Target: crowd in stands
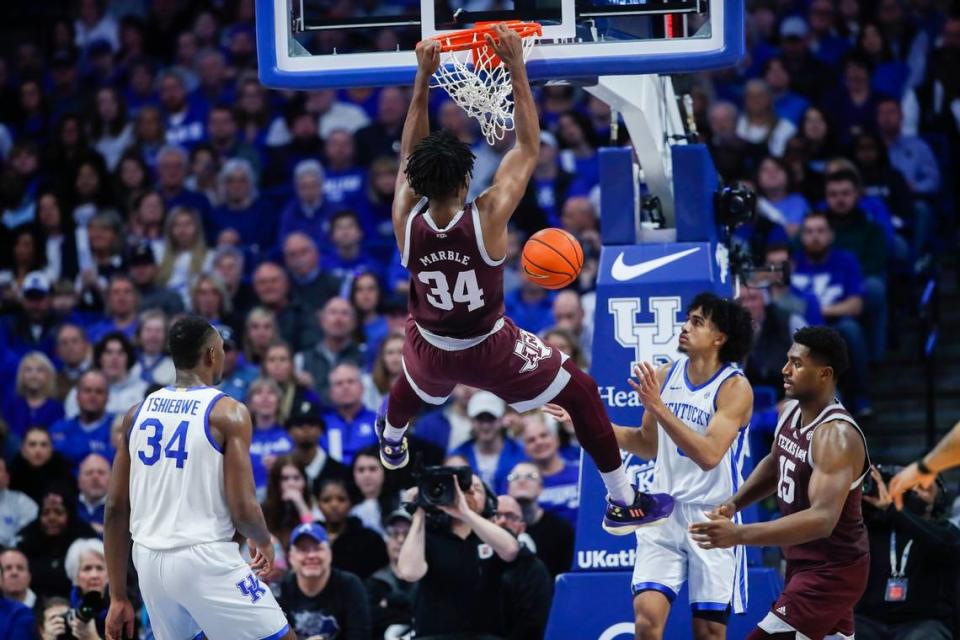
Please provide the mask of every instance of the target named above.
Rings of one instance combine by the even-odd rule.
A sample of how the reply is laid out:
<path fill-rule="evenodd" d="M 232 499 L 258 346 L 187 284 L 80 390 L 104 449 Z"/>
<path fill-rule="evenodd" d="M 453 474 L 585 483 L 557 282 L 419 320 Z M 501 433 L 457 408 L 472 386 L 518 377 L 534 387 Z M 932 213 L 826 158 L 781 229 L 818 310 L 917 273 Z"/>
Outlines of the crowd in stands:
<path fill-rule="evenodd" d="M 0 50 L 0 541 L 0 636 L 28 615 L 7 602 L 19 601 L 35 612 L 28 636 L 53 640 L 70 625 L 78 639 L 103 637 L 102 624 L 70 622 L 64 615 L 87 590 L 103 590 L 106 578 L 100 534 L 119 417 L 154 389 L 174 383 L 174 368 L 165 350 L 166 330 L 179 313 L 200 314 L 220 330 L 227 355 L 221 390 L 248 406 L 255 427 L 251 451 L 257 487 L 278 552 L 271 580 L 300 637 L 380 638 L 389 625 L 412 625 L 418 586 L 399 577 L 396 562 L 413 518 L 401 505 L 401 491 L 413 483 L 409 472 L 385 473 L 375 452 L 374 413 L 401 372 L 408 280 L 394 240 L 390 214 L 408 92 L 402 87 L 297 92 L 268 90 L 257 81 L 252 1 L 196 2 L 78 0 L 67 10 L 50 8 L 41 38 L 11 39 Z M 847 404 L 862 417 L 870 415 L 870 363 L 882 361 L 904 302 L 916 294 L 918 278 L 938 269 L 937 257 L 956 248 L 952 206 L 956 202 L 955 157 L 960 147 L 960 18 L 933 0 L 748 1 L 748 57 L 735 68 L 687 77 L 700 138 L 708 145 L 723 180 L 748 183 L 759 195 L 758 218 L 735 233 L 758 264 L 791 264 L 790 284 L 743 291 L 757 329 L 756 347 L 744 364 L 752 383 L 781 389 L 779 370 L 793 330 L 806 324 L 830 323 L 847 339 L 854 366 L 843 390 Z M 609 106 L 572 86 L 536 87 L 543 131 L 538 165 L 511 229 L 505 276 L 507 314 L 585 367 L 590 367 L 594 287 L 599 253 L 599 146 L 625 143 L 625 126 L 612 141 Z M 410 446 L 426 464 L 468 464 L 477 476 L 470 494 L 486 517 L 516 536 L 552 577 L 571 567 L 580 453 L 571 428 L 539 413 L 519 416 L 492 394 L 458 387 L 447 405 L 416 418 Z M 582 242 L 587 260 L 576 285 L 556 294 L 520 277 L 517 257 L 527 235 L 545 226 L 564 227 Z M 487 187 L 512 137 L 488 146 L 472 120 L 439 90 L 431 97 L 431 119 L 474 147 L 473 197 Z M 532 637 L 516 616 L 545 621 L 550 585 L 524 614 L 502 601 L 499 636 Z M 538 580 L 530 568 L 499 573 L 508 594 L 511 580 Z M 375 11 L 377 3 L 345 3 L 346 11 Z M 143 615 L 139 632 L 149 638 L 149 620 Z"/>

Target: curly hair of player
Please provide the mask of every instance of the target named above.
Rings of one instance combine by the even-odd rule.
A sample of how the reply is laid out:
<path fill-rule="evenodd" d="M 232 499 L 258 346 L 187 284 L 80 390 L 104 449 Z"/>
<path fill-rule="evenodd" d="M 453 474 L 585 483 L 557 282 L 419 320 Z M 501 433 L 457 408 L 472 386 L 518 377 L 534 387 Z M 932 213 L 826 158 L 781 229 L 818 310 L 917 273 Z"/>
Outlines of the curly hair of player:
<path fill-rule="evenodd" d="M 437 131 L 426 136 L 418 142 L 408 157 L 405 172 L 407 182 L 416 194 L 431 200 L 442 200 L 456 195 L 460 190 L 468 185 L 472 175 L 475 156 L 468 145 L 448 131 Z"/>

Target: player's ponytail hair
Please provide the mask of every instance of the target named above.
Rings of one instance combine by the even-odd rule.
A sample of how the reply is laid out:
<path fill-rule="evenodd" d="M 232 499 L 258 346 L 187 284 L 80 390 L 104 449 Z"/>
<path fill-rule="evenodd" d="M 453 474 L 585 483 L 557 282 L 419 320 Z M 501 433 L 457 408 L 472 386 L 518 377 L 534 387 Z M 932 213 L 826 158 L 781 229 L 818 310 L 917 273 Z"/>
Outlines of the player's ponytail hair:
<path fill-rule="evenodd" d="M 463 187 L 467 185 L 472 174 L 475 157 L 469 146 L 451 133 L 441 130 L 430 134 L 420 140 L 408 157 L 405 172 L 408 183 L 415 193 L 431 200 L 448 198 L 454 195 Z"/>

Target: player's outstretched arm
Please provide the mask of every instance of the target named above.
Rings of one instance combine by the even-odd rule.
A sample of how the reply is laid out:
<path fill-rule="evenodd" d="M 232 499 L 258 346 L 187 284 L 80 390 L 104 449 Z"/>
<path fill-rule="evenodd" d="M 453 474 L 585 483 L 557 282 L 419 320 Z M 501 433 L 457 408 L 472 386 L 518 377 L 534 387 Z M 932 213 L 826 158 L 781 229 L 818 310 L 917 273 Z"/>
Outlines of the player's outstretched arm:
<path fill-rule="evenodd" d="M 416 51 L 418 66 L 410 104 L 401 135 L 400 162 L 396 183 L 392 214 L 396 237 L 401 245 L 407 216 L 419 197 L 408 185 L 406 177 L 406 169 L 408 158 L 418 143 L 429 134 L 428 100 L 430 79 L 440 64 L 440 43 L 433 40 L 424 40 L 417 44 Z"/>
<path fill-rule="evenodd" d="M 915 462 L 903 469 L 891 480 L 889 490 L 891 496 L 898 509 L 902 508 L 903 495 L 908 491 L 918 486 L 929 487 L 934 481 L 937 474 L 943 471 L 960 466 L 960 422 L 958 422 L 948 434 L 920 461 L 926 469 L 921 470 L 920 463 Z"/>
<path fill-rule="evenodd" d="M 759 462 L 741 487 L 728 503 L 732 505 L 733 509 L 732 513 L 723 513 L 728 517 L 773 494 L 776 490 L 778 476 L 777 461 L 771 452 Z"/>
<path fill-rule="evenodd" d="M 252 434 L 252 423 L 247 407 L 232 399 L 224 397 L 217 401 L 211 413 L 210 420 L 211 430 L 222 438 L 224 461 L 224 481 L 226 501 L 235 527 L 250 543 L 254 561 L 253 566 L 261 575 L 270 570 L 273 564 L 273 547 L 261 508 L 257 500 L 250 453 Z"/>
<path fill-rule="evenodd" d="M 690 525 L 690 531 L 694 540 L 703 548 L 724 548 L 740 544 L 759 546 L 785 546 L 802 544 L 829 536 L 838 521 L 852 484 L 857 477 L 856 469 L 862 468 L 866 454 L 862 438 L 854 427 L 843 421 L 828 422 L 816 430 L 811 447 L 811 456 L 816 462 L 808 488 L 809 508 L 796 512 L 773 521 L 746 525 L 736 525 L 728 518 L 715 514 L 707 514 L 711 521 Z"/>
<path fill-rule="evenodd" d="M 134 625 L 135 615 L 126 591 L 129 557 L 131 540 L 130 531 L 130 505 L 129 494 L 130 458 L 127 436 L 133 420 L 139 407 L 139 403 L 129 410 L 121 422 L 122 445 L 116 453 L 113 465 L 105 509 L 104 536 L 104 548 L 106 560 L 111 604 L 106 623 L 106 633 L 108 640 L 117 640 L 134 637 Z"/>
<path fill-rule="evenodd" d="M 516 139 L 514 147 L 506 153 L 495 175 L 491 186 L 478 199 L 478 206 L 490 226 L 484 225 L 485 238 L 493 238 L 493 232 L 500 230 L 505 234 L 506 225 L 524 194 L 537 163 L 540 143 L 540 128 L 537 110 L 530 86 L 523 57 L 521 38 L 514 32 L 500 24 L 495 29 L 495 36 L 486 35 L 488 42 L 503 61 L 511 75 L 514 100 L 514 120 Z"/>

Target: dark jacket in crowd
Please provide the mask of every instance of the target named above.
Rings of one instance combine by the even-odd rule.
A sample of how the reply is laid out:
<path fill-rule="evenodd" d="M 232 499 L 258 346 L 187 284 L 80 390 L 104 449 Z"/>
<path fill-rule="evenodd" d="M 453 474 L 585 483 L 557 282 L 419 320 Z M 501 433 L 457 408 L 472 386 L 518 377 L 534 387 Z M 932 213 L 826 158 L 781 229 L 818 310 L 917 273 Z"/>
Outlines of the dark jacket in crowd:
<path fill-rule="evenodd" d="M 347 519 L 346 529 L 334 539 L 331 546 L 333 554 L 333 566 L 343 571 L 348 571 L 358 576 L 362 581 L 389 562 L 385 544 L 381 536 L 372 530 L 365 527 L 358 518 L 352 516 Z"/>
<path fill-rule="evenodd" d="M 371 636 L 370 611 L 362 583 L 355 575 L 332 568 L 329 582 L 318 595 L 308 596 L 301 591 L 292 572 L 283 579 L 277 599 L 298 639 L 317 637 L 345 640 L 369 640 Z"/>

